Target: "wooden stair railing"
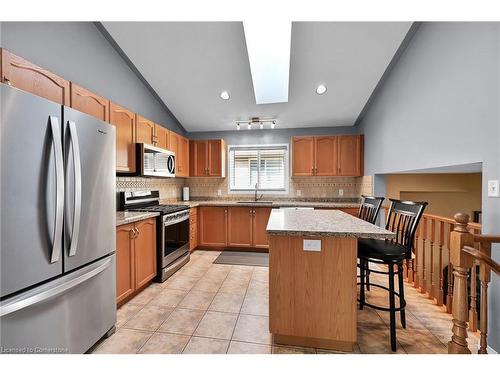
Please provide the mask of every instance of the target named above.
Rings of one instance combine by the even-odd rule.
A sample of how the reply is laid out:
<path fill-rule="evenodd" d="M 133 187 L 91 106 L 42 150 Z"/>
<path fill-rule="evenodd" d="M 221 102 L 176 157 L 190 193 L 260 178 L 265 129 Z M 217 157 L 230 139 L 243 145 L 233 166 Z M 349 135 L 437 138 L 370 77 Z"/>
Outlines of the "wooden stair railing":
<path fill-rule="evenodd" d="M 476 314 L 475 297 L 475 274 L 476 262 L 479 262 L 480 269 L 481 295 L 481 306 L 480 329 L 481 333 L 479 354 L 487 354 L 487 291 L 491 269 L 500 276 L 500 265 L 491 258 L 491 243 L 500 243 L 500 236 L 472 234 L 469 227 L 469 215 L 459 213 L 454 216 L 455 224 L 450 236 L 450 262 L 453 267 L 453 305 L 452 309 L 453 319 L 452 337 L 448 344 L 448 354 L 471 354 L 467 341 L 467 331 L 470 320 L 473 319 L 472 324 L 476 324 L 477 320 L 472 315 Z M 471 292 L 474 296 L 471 300 L 471 305 L 469 310 L 468 300 L 467 275 L 471 269 Z M 479 244 L 478 248 L 474 248 L 474 244 Z"/>

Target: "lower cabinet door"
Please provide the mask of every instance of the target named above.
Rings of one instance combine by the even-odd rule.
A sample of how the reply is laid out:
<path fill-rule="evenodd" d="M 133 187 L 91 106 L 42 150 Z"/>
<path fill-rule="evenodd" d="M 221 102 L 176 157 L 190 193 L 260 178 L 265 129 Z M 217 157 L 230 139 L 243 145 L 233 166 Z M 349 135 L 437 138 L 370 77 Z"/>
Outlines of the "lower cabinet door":
<path fill-rule="evenodd" d="M 127 225 L 122 225 L 116 228 L 116 302 L 119 303 L 133 293 L 135 286 L 134 273 L 135 275 L 134 262 L 134 245 L 133 232 L 134 224 L 125 224 Z"/>
<path fill-rule="evenodd" d="M 253 216 L 253 229 L 252 233 L 253 235 L 252 242 L 252 246 L 256 248 L 269 248 L 269 241 L 266 229 L 269 218 L 272 208 L 260 207 L 262 208 L 255 208 Z"/>
<path fill-rule="evenodd" d="M 141 288 L 143 286 L 155 277 L 157 268 L 156 265 L 156 220 L 153 218 L 141 221 L 135 224 L 137 235 L 134 246 L 135 270 L 135 289 Z"/>
<path fill-rule="evenodd" d="M 249 207 L 228 207 L 228 223 L 227 227 L 228 237 L 228 246 L 241 247 L 252 247 L 252 226 L 253 208 Z"/>
<path fill-rule="evenodd" d="M 198 215 L 199 225 L 199 242 L 200 246 L 219 246 L 223 247 L 226 246 L 226 231 L 227 207 L 199 207 Z"/>

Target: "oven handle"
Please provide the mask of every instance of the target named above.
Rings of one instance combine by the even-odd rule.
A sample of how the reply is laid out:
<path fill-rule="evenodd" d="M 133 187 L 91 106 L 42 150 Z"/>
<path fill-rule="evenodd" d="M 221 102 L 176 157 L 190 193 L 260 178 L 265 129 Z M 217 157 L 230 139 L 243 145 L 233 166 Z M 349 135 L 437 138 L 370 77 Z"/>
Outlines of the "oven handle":
<path fill-rule="evenodd" d="M 179 218 L 173 221 L 167 221 L 169 222 L 163 221 L 163 225 L 166 226 L 176 224 L 184 221 L 189 220 L 189 210 L 187 214 L 188 215 Z M 166 217 L 165 218 L 166 220 Z"/>

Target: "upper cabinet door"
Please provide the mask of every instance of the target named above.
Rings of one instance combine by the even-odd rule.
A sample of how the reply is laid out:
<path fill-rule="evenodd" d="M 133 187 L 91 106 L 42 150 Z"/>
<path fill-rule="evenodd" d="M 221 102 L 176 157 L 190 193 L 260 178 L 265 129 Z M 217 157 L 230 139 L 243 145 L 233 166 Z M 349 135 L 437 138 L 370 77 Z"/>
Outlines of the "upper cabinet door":
<path fill-rule="evenodd" d="M 71 82 L 70 86 L 71 88 L 71 107 L 81 112 L 88 114 L 101 120 L 109 123 L 109 100 L 103 97 L 89 91 Z"/>
<path fill-rule="evenodd" d="M 173 131 L 169 131 L 169 147 L 168 149 L 173 152 L 174 152 L 175 156 L 175 174 L 178 175 L 179 171 L 179 158 L 180 160 L 179 153 L 179 135 Z"/>
<path fill-rule="evenodd" d="M 168 129 L 165 128 L 158 124 L 155 124 L 155 132 L 156 146 L 165 149 L 169 149 L 169 133 Z"/>
<path fill-rule="evenodd" d="M 178 176 L 183 177 L 189 177 L 189 141 L 186 137 L 178 136 L 178 156 L 177 160 L 178 172 Z"/>
<path fill-rule="evenodd" d="M 363 135 L 343 135 L 338 137 L 338 176 L 363 176 Z"/>
<path fill-rule="evenodd" d="M 225 177 L 225 142 L 221 139 L 216 140 L 208 140 L 208 160 L 207 171 L 209 176 L 214 177 Z"/>
<path fill-rule="evenodd" d="M 191 141 L 190 150 L 191 155 L 190 156 L 190 176 L 207 176 L 208 172 L 207 162 L 208 162 L 208 141 Z"/>
<path fill-rule="evenodd" d="M 136 119 L 136 143 L 144 143 L 152 145 L 156 145 L 155 130 L 155 124 L 151 121 L 137 114 Z"/>
<path fill-rule="evenodd" d="M 70 82 L 40 67 L 33 64 L 26 60 L 11 53 L 4 49 L 1 49 L 1 60 L 2 82 L 39 96 L 66 106 L 70 106 Z"/>
<path fill-rule="evenodd" d="M 117 172 L 135 173 L 136 169 L 135 144 L 135 114 L 127 109 L 123 108 L 116 104 L 111 102 L 110 105 L 110 123 L 116 127 L 116 168 Z"/>
<path fill-rule="evenodd" d="M 304 137 L 292 137 L 292 176 L 312 176 L 314 173 L 315 164 L 314 161 L 314 137 L 310 136 Z"/>
<path fill-rule="evenodd" d="M 318 176 L 333 176 L 337 175 L 337 136 L 319 136 L 315 138 L 315 167 L 314 174 Z"/>

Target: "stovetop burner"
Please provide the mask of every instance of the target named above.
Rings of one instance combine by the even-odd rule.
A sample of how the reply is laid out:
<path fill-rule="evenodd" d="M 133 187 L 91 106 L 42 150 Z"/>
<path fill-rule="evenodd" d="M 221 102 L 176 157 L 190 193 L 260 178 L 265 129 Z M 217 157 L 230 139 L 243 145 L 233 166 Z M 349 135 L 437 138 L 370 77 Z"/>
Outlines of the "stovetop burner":
<path fill-rule="evenodd" d="M 184 210 L 189 208 L 189 206 L 187 205 L 152 205 L 154 206 L 149 206 L 138 208 L 130 208 L 129 211 L 148 212 L 159 212 L 162 214 L 167 214 L 176 212 Z"/>

